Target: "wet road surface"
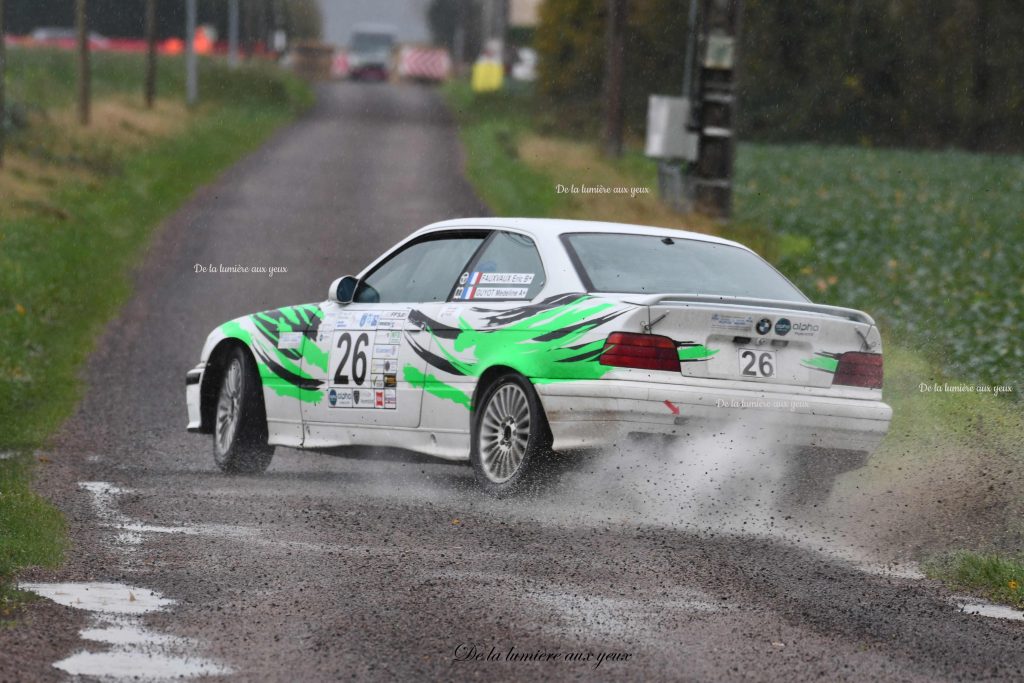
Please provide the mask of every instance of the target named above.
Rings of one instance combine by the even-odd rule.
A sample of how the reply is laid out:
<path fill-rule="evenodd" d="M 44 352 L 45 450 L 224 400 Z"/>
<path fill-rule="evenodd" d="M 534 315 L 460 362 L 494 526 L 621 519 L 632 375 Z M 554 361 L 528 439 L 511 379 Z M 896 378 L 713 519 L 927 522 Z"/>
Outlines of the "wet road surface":
<path fill-rule="evenodd" d="M 944 590 L 928 580 L 881 574 L 818 549 L 817 537 L 757 506 L 750 511 L 751 534 L 740 520 L 726 528 L 673 513 L 688 500 L 682 489 L 651 507 L 649 483 L 624 463 L 598 462 L 575 486 L 572 476 L 539 501 L 492 501 L 476 490 L 469 468 L 394 454 L 375 460 L 360 450 L 341 458 L 279 449 L 266 475 L 225 477 L 214 468 L 209 437 L 185 433 L 184 373 L 196 363 L 204 337 L 218 323 L 253 311 L 323 299 L 333 278 L 358 271 L 382 250 L 429 221 L 485 212 L 463 177 L 455 130 L 435 91 L 417 87 L 341 84 L 323 87 L 317 108 L 198 194 L 163 227 L 139 270 L 135 296 L 103 336 L 90 363 L 83 402 L 46 454 L 39 486 L 67 515 L 73 545 L 64 569 L 32 574 L 35 580 L 120 582 L 156 591 L 174 604 L 139 618 L 146 628 L 194 644 L 194 655 L 241 680 L 452 680 L 898 680 L 1019 679 L 1024 677 L 1024 624 L 960 613 Z M 0 679 L 61 679 L 53 658 L 104 647 L 74 637 L 83 624 L 73 609 L 38 606 L 17 637 L 20 648 L 28 633 L 56 644 Z M 276 275 L 196 273 L 195 265 L 287 267 Z M 543 660 L 521 661 L 509 651 Z"/>

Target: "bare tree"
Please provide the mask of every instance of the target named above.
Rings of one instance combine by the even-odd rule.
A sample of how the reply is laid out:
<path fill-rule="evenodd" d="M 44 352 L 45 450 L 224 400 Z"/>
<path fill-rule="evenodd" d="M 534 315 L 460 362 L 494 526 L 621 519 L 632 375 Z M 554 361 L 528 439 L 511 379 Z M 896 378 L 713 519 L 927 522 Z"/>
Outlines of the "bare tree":
<path fill-rule="evenodd" d="M 86 0 L 76 0 L 76 17 L 78 44 L 78 112 L 80 125 L 89 125 L 90 119 L 91 97 L 89 39 Z"/>
<path fill-rule="evenodd" d="M 157 10 L 157 0 L 146 0 L 145 29 L 147 48 L 147 55 L 145 81 L 145 101 L 148 108 L 153 108 L 156 94 L 157 56 L 156 22 Z"/>
<path fill-rule="evenodd" d="M 4 18 L 5 6 L 4 0 L 0 0 L 0 168 L 3 168 L 4 154 L 5 149 L 6 123 L 5 80 L 6 74 L 6 59 L 5 26 Z"/>

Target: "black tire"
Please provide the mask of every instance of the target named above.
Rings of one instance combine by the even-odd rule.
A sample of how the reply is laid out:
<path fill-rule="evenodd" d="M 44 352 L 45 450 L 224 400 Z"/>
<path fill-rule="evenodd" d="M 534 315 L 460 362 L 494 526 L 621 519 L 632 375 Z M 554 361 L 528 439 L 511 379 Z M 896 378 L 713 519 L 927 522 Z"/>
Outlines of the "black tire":
<path fill-rule="evenodd" d="M 247 350 L 237 347 L 229 352 L 221 375 L 214 412 L 213 450 L 215 463 L 225 473 L 262 474 L 270 464 L 275 449 L 267 443 L 267 426 L 261 384 L 255 363 Z"/>
<path fill-rule="evenodd" d="M 486 493 L 499 498 L 538 490 L 552 471 L 553 458 L 550 429 L 540 401 L 530 382 L 520 375 L 509 373 L 498 377 L 485 388 L 474 412 L 471 433 L 471 448 L 470 459 L 477 481 Z"/>

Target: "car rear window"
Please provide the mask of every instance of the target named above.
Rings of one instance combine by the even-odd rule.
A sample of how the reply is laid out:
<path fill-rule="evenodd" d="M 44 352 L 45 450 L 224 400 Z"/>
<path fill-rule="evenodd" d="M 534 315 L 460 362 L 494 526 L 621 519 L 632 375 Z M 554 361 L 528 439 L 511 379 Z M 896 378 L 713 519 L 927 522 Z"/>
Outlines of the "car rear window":
<path fill-rule="evenodd" d="M 583 281 L 590 292 L 704 294 L 807 302 L 804 295 L 759 256 L 743 249 L 729 245 L 683 238 L 611 233 L 569 233 L 561 236 Z"/>

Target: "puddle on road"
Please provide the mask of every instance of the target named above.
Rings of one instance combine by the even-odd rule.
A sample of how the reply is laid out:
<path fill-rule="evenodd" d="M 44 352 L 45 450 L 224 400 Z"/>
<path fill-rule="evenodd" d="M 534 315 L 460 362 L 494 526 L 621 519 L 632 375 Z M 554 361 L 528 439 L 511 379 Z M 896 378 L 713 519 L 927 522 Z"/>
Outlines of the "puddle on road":
<path fill-rule="evenodd" d="M 19 587 L 69 607 L 86 610 L 92 613 L 90 626 L 80 632 L 81 639 L 109 646 L 106 650 L 98 652 L 82 650 L 52 665 L 73 676 L 93 676 L 111 680 L 157 680 L 230 674 L 233 669 L 223 664 L 196 656 L 197 644 L 194 640 L 159 633 L 146 628 L 142 621 L 143 615 L 173 605 L 174 601 L 148 589 L 113 583 L 22 583 Z"/>
<path fill-rule="evenodd" d="M 1024 611 L 1007 606 L 984 602 L 980 602 L 975 598 L 958 596 L 954 598 L 956 606 L 964 613 L 993 618 L 1012 620 L 1024 621 Z"/>

